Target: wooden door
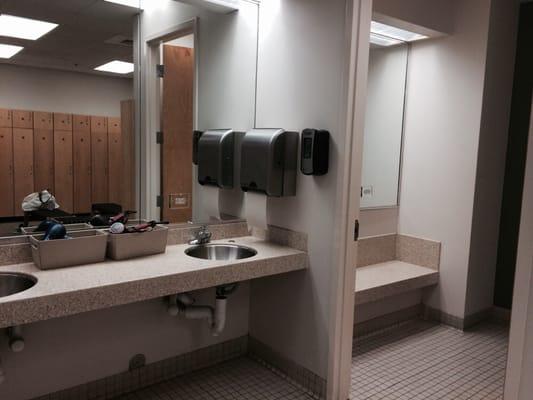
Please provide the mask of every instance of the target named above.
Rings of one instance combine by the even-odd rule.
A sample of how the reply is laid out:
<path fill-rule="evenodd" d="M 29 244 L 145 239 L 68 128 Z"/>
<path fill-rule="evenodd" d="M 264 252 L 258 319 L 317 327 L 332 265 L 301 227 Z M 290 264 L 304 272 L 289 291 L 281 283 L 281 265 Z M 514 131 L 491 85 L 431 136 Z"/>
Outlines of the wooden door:
<path fill-rule="evenodd" d="M 108 169 L 109 173 L 108 180 L 108 198 L 110 202 L 122 205 L 124 210 L 123 197 L 123 185 L 125 177 L 123 174 L 123 149 L 121 125 L 120 118 L 108 118 Z"/>
<path fill-rule="evenodd" d="M 73 161 L 72 152 L 73 148 L 72 137 L 72 131 L 66 130 L 54 130 L 54 175 L 55 195 L 56 199 L 60 206 L 61 210 L 72 213 L 73 211 Z"/>
<path fill-rule="evenodd" d="M 89 213 L 91 210 L 91 177 L 92 173 L 91 162 L 91 145 L 90 120 L 90 116 L 74 115 L 73 118 L 73 162 L 74 184 L 74 213 Z"/>
<path fill-rule="evenodd" d="M 163 57 L 165 68 L 163 83 L 162 120 L 163 142 L 161 155 L 162 169 L 162 219 L 172 222 L 185 222 L 192 219 L 192 189 L 193 185 L 192 168 L 192 150 L 194 57 L 193 49 L 175 46 L 163 45 Z M 178 203 L 172 200 L 179 199 L 187 199 L 186 204 Z"/>
<path fill-rule="evenodd" d="M 34 112 L 33 118 L 34 128 L 34 183 L 35 191 L 40 191 L 47 189 L 54 194 L 54 175 L 53 122 L 53 114 L 45 112 Z"/>
<path fill-rule="evenodd" d="M 0 128 L 1 128 L 5 127 L 10 128 L 13 126 L 12 121 L 12 111 L 7 109 L 0 109 Z"/>
<path fill-rule="evenodd" d="M 91 119 L 91 144 L 92 186 L 92 203 L 103 203 L 108 202 L 108 135 L 107 118 L 103 117 L 97 117 L 93 116 Z"/>
<path fill-rule="evenodd" d="M 135 192 L 136 185 L 135 152 L 135 139 L 134 106 L 135 104 L 133 100 L 126 100 L 121 102 L 121 136 L 123 151 L 123 158 L 122 175 L 123 173 L 122 196 L 123 206 L 125 210 L 135 210 L 136 205 Z"/>
<path fill-rule="evenodd" d="M 15 128 L 19 128 L 32 129 L 33 127 L 33 112 L 31 111 L 17 110 L 13 110 L 12 113 L 13 127 Z"/>
<path fill-rule="evenodd" d="M 73 128 L 72 123 L 72 116 L 71 114 L 59 113 L 54 113 L 53 117 L 54 121 L 54 130 L 61 131 L 69 131 L 71 132 Z"/>
<path fill-rule="evenodd" d="M 0 202 L 0 217 L 10 217 L 14 216 L 14 202 L 13 179 L 13 133 L 11 127 L 0 127 L 0 189 L 2 193 L 2 199 Z M 5 113 L 2 119 L 2 112 L 0 112 L 0 123 L 6 123 L 7 117 Z"/>
<path fill-rule="evenodd" d="M 13 156 L 14 178 L 14 214 L 18 216 L 23 215 L 22 206 L 23 199 L 34 191 L 33 162 L 34 153 L 33 150 L 33 129 L 13 128 Z"/>

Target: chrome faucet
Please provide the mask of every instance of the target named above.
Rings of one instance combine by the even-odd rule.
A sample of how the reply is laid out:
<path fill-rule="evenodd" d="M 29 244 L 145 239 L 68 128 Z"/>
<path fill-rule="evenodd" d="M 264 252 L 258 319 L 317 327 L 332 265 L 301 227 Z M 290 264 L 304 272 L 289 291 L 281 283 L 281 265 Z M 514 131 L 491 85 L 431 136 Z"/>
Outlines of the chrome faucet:
<path fill-rule="evenodd" d="M 193 245 L 197 245 L 206 244 L 210 242 L 212 234 L 208 229 L 207 225 L 203 225 L 200 229 L 196 234 L 193 239 L 189 241 L 189 244 Z"/>

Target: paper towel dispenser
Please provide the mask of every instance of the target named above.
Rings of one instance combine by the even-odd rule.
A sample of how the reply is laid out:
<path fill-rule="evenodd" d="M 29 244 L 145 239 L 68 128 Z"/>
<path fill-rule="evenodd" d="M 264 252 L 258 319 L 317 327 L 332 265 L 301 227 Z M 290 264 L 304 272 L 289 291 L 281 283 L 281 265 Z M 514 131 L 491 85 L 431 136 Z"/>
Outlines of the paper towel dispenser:
<path fill-rule="evenodd" d="M 202 185 L 212 185 L 227 189 L 233 188 L 234 167 L 234 132 L 230 129 L 218 129 L 216 130 L 207 130 L 199 137 L 197 147 L 198 175 L 198 182 Z"/>
<path fill-rule="evenodd" d="M 296 177 L 298 144 L 299 136 L 298 132 L 289 132 L 282 129 L 252 129 L 243 136 L 241 147 L 241 160 L 240 183 L 243 191 L 255 191 L 264 193 L 269 196 L 279 197 L 284 196 L 293 196 L 296 192 Z"/>

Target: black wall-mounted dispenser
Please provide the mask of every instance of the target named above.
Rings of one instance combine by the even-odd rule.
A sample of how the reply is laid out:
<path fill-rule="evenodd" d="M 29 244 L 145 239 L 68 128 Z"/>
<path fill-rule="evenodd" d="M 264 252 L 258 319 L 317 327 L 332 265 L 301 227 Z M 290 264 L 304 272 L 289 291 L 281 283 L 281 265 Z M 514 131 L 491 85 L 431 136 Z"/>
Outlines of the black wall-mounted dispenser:
<path fill-rule="evenodd" d="M 298 132 L 289 132 L 282 129 L 252 129 L 243 136 L 241 147 L 241 161 L 240 184 L 243 191 L 255 191 L 264 193 L 269 196 L 279 197 L 284 196 L 292 196 L 296 194 L 296 177 L 298 144 L 299 136 Z"/>
<path fill-rule="evenodd" d="M 218 130 L 206 130 L 198 139 L 197 157 L 198 163 L 198 182 L 202 185 L 212 185 L 227 189 L 233 188 L 234 166 L 234 132 L 230 129 L 220 129 Z"/>
<path fill-rule="evenodd" d="M 328 172 L 329 160 L 329 131 L 325 130 L 309 129 L 304 129 L 302 133 L 301 146 L 301 172 L 306 175 L 323 175 Z"/>

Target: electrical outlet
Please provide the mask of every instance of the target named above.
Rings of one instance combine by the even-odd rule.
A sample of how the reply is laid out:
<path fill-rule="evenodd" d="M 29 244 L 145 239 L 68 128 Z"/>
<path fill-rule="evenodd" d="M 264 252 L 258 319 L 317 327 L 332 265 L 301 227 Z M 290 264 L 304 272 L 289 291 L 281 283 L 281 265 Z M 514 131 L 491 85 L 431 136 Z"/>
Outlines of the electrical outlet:
<path fill-rule="evenodd" d="M 361 189 L 361 196 L 363 199 L 372 198 L 374 195 L 374 189 L 372 185 L 367 185 L 369 186 L 363 186 Z"/>

